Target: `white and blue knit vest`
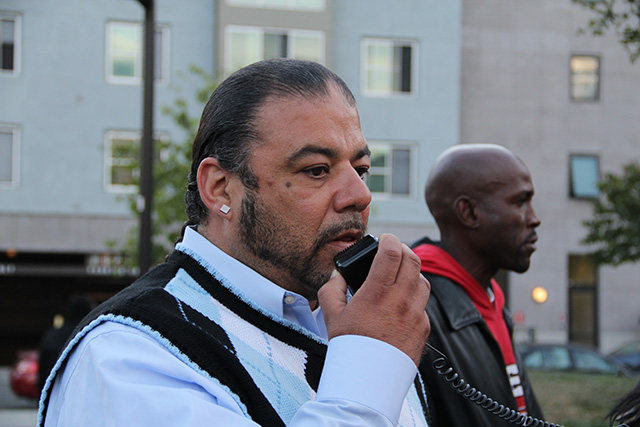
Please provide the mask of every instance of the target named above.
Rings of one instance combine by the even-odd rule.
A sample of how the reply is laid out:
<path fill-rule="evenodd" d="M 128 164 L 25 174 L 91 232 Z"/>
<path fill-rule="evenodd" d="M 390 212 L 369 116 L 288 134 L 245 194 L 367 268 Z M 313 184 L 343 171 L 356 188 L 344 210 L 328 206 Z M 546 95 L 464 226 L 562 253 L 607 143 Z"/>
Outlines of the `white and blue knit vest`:
<path fill-rule="evenodd" d="M 286 425 L 304 403 L 315 398 L 327 346 L 326 340 L 289 321 L 264 310 L 241 293 L 204 260 L 178 245 L 177 249 L 162 266 L 155 268 L 122 292 L 94 311 L 78 328 L 49 377 L 42 393 L 38 426 L 43 424 L 50 390 L 55 379 L 64 366 L 67 357 L 84 335 L 100 323 L 110 321 L 132 326 L 154 338 L 175 356 L 202 375 L 220 384 L 236 401 L 246 416 L 263 425 Z M 424 389 L 418 379 L 405 398 L 398 426 L 426 426 Z"/>

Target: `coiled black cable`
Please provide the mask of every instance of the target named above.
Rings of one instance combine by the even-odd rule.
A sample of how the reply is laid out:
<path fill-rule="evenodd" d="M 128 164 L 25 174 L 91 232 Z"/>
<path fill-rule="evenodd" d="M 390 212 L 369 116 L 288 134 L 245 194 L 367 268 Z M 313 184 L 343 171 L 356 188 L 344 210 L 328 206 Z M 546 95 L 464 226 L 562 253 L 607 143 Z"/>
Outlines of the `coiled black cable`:
<path fill-rule="evenodd" d="M 433 367 L 436 371 L 445 381 L 449 383 L 454 390 L 461 395 L 497 416 L 518 425 L 526 427 L 565 427 L 562 425 L 551 423 L 535 418 L 531 416 L 522 414 L 510 408 L 506 407 L 470 385 L 450 366 L 446 368 L 448 361 L 447 357 L 441 352 L 427 343 L 427 346 L 433 351 L 437 353 L 440 357 L 436 358 L 432 364 Z M 622 424 L 616 427 L 628 427 L 628 424 Z"/>

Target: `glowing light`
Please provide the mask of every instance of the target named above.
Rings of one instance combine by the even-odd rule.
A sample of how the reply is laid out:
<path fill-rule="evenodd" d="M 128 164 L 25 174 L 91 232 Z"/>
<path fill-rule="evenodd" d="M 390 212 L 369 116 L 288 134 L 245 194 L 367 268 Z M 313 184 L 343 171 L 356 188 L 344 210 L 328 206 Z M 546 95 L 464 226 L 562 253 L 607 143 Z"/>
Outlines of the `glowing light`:
<path fill-rule="evenodd" d="M 533 289 L 531 296 L 532 294 L 532 299 L 537 303 L 544 303 L 548 298 L 548 293 L 547 291 L 544 287 L 538 286 Z"/>

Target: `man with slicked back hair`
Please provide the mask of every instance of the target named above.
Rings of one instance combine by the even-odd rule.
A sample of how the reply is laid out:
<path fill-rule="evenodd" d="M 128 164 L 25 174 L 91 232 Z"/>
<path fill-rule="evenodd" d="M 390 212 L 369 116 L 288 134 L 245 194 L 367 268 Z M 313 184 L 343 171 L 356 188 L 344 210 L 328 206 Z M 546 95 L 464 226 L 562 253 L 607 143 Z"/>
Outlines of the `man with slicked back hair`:
<path fill-rule="evenodd" d="M 380 234 L 378 251 L 366 280 L 356 295 L 349 295 L 344 279 L 334 271 L 333 257 L 362 237 L 366 231 L 371 195 L 363 179 L 370 166 L 370 152 L 363 135 L 354 96 L 343 81 L 326 67 L 307 61 L 274 59 L 254 63 L 234 73 L 220 84 L 205 106 L 193 147 L 192 167 L 185 199 L 188 219 L 180 241 L 164 263 L 154 268 L 122 292 L 97 308 L 80 324 L 45 385 L 40 408 L 39 425 L 304 426 L 428 426 L 429 406 L 417 369 L 430 327 L 425 309 L 429 294 L 429 282 L 420 274 L 420 259 L 393 234 Z"/>

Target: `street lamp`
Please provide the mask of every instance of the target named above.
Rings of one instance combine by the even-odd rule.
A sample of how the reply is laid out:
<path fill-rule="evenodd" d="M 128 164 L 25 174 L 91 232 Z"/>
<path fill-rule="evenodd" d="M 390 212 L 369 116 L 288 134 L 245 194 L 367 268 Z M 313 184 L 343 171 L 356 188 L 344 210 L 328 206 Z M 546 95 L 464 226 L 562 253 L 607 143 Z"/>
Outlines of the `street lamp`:
<path fill-rule="evenodd" d="M 140 192 L 137 205 L 140 215 L 138 263 L 141 275 L 151 267 L 152 243 L 152 225 L 153 187 L 153 110 L 154 88 L 154 45 L 155 33 L 154 10 L 154 0 L 138 0 L 145 10 L 144 27 L 143 97 L 143 129 L 141 141 L 140 163 L 141 167 Z"/>

